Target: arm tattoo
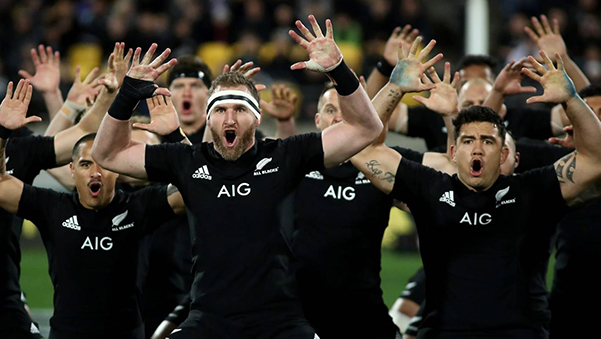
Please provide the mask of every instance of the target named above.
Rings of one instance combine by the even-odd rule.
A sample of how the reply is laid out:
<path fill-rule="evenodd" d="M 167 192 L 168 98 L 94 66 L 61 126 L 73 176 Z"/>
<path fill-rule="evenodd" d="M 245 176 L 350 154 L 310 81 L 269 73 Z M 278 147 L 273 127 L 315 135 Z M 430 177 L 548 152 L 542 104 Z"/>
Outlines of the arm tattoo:
<path fill-rule="evenodd" d="M 389 114 L 394 110 L 398 103 L 401 97 L 401 94 L 391 89 L 387 95 L 386 114 Z"/>
<path fill-rule="evenodd" d="M 560 183 L 564 183 L 568 182 L 575 183 L 573 178 L 574 172 L 576 168 L 576 159 L 577 151 L 575 151 L 569 154 L 568 154 L 556 162 L 555 166 L 556 174 L 558 178 Z"/>
<path fill-rule="evenodd" d="M 6 167 L 5 154 L 5 150 L 8 139 L 6 139 L 0 138 L 0 175 L 2 175 L 6 173 Z"/>
<path fill-rule="evenodd" d="M 395 179 L 395 175 L 390 172 L 387 171 L 387 172 L 383 174 L 383 171 L 376 167 L 380 166 L 379 162 L 378 161 L 374 159 L 366 163 L 366 165 L 372 173 L 372 176 L 377 179 L 381 180 L 386 181 L 389 183 L 394 183 Z"/>

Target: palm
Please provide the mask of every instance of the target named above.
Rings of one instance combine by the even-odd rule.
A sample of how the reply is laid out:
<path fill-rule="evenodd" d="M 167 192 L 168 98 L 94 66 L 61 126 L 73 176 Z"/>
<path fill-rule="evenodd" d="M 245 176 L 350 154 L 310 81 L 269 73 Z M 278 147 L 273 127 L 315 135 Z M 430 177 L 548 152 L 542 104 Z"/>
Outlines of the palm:
<path fill-rule="evenodd" d="M 59 83 L 60 75 L 59 71 L 56 67 L 46 64 L 41 64 L 36 67 L 36 72 L 34 76 L 30 79 L 31 83 L 35 88 L 41 92 L 46 92 L 51 91 L 59 87 Z"/>
<path fill-rule="evenodd" d="M 165 106 L 161 106 L 161 107 L 150 112 L 151 118 L 151 124 L 150 122 L 151 131 L 160 135 L 167 135 L 172 132 L 179 127 L 179 122 L 177 118 L 176 112 Z"/>
<path fill-rule="evenodd" d="M 567 50 L 565 43 L 560 35 L 549 34 L 543 36 L 538 39 L 537 44 L 540 50 L 544 50 L 547 55 L 555 55 L 556 52 L 561 55 L 565 55 Z"/>
<path fill-rule="evenodd" d="M 423 86 L 420 80 L 421 74 L 423 74 L 426 69 L 422 63 L 417 59 L 402 59 L 397 64 L 392 73 L 390 78 L 391 82 L 397 84 L 404 93 L 421 91 Z"/>
<path fill-rule="evenodd" d="M 263 106 L 267 113 L 272 116 L 276 118 L 281 120 L 285 120 L 290 118 L 294 115 L 295 107 L 291 102 L 279 99 L 275 99 L 269 104 Z"/>
<path fill-rule="evenodd" d="M 0 125 L 1 125 L 8 129 L 13 130 L 20 128 L 26 125 L 26 115 L 28 106 L 22 102 L 18 100 L 9 99 L 5 99 L 2 103 L 0 109 Z"/>
<path fill-rule="evenodd" d="M 438 112 L 444 116 L 453 114 L 456 112 L 458 104 L 457 92 L 456 92 L 454 87 L 449 84 L 443 83 L 442 82 L 437 84 L 435 88 L 431 90 L 431 94 L 429 98 L 422 101 L 427 108 L 434 111 Z"/>
<path fill-rule="evenodd" d="M 327 69 L 335 65 L 339 61 L 342 56 L 340 51 L 338 47 L 335 43 L 333 39 L 322 37 L 324 38 L 317 38 L 310 43 L 307 49 L 310 59 L 316 62 L 324 68 Z"/>
<path fill-rule="evenodd" d="M 574 84 L 571 84 L 571 80 L 567 77 L 563 71 L 559 70 L 552 70 L 554 71 L 549 71 L 542 77 L 541 81 L 541 85 L 544 91 L 542 96 L 546 102 L 555 103 L 561 103 L 567 101 L 570 97 L 569 90 L 565 90 L 568 89 L 573 88 Z"/>
<path fill-rule="evenodd" d="M 132 67 L 127 74 L 130 77 L 136 79 L 148 81 L 155 81 L 159 77 L 160 73 L 156 71 L 156 69 L 148 65 L 137 65 L 139 66 Z"/>

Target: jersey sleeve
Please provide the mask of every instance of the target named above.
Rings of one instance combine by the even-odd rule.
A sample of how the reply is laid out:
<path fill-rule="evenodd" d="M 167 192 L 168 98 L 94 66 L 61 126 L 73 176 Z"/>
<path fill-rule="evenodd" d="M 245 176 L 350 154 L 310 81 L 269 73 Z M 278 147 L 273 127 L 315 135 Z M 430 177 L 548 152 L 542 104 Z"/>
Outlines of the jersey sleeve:
<path fill-rule="evenodd" d="M 549 222 L 553 221 L 558 222 L 560 217 L 568 211 L 567 205 L 562 195 L 558 177 L 552 164 L 548 166 L 527 171 L 520 175 L 520 181 L 522 186 L 526 188 L 526 192 L 529 192 L 529 197 L 531 206 L 539 211 L 539 215 L 549 218 Z"/>
<path fill-rule="evenodd" d="M 24 185 L 19 205 L 17 215 L 22 218 L 27 219 L 33 222 L 42 234 L 46 232 L 48 226 L 47 221 L 52 220 L 51 215 L 56 208 L 57 203 L 61 198 L 61 194 L 48 189 L 40 188 L 26 184 Z"/>
<path fill-rule="evenodd" d="M 418 202 L 425 201 L 429 198 L 430 188 L 436 186 L 438 182 L 442 180 L 447 175 L 433 169 L 407 159 L 402 158 L 397 169 L 394 186 L 390 195 L 395 199 L 404 202 Z"/>
<path fill-rule="evenodd" d="M 553 164 L 562 157 L 572 152 L 573 150 L 564 147 L 552 145 L 539 140 L 525 139 L 516 140 L 516 150 L 521 153 L 519 166 L 515 169 L 518 174 L 533 169 L 551 165 Z"/>
<path fill-rule="evenodd" d="M 138 199 L 142 202 L 142 206 L 146 206 L 146 211 L 145 215 L 146 219 L 144 233 L 150 233 L 160 226 L 164 224 L 168 221 L 176 218 L 176 216 L 168 202 L 167 189 L 167 185 L 159 185 L 145 188 L 134 193 L 133 199 Z"/>
<path fill-rule="evenodd" d="M 192 150 L 192 146 L 176 143 L 166 143 L 158 145 L 147 145 L 145 153 L 145 167 L 149 180 L 153 182 L 178 184 L 178 173 L 182 173 L 184 168 L 184 163 L 187 159 L 184 157 Z"/>
<path fill-rule="evenodd" d="M 324 161 L 324 154 L 321 133 L 309 133 L 292 136 L 283 140 L 283 145 L 285 149 L 288 166 L 302 175 L 315 170 L 321 170 L 325 168 Z"/>
<path fill-rule="evenodd" d="M 423 158 L 424 154 L 420 152 L 414 150 L 401 147 L 397 146 L 391 147 L 391 148 L 396 151 L 400 154 L 402 155 L 402 157 L 412 161 L 420 164 L 423 163 Z"/>
<path fill-rule="evenodd" d="M 31 184 L 40 171 L 44 169 L 48 169 L 56 167 L 56 157 L 54 145 L 54 137 L 36 136 L 27 136 L 25 137 L 11 138 L 8 143 L 6 152 L 7 156 L 11 157 L 15 167 L 15 176 L 25 183 Z"/>

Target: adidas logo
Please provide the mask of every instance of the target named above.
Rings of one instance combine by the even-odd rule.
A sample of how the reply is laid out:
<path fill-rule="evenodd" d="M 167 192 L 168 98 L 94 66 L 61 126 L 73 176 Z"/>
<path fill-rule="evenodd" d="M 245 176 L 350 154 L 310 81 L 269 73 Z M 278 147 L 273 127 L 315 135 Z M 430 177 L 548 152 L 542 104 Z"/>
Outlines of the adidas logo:
<path fill-rule="evenodd" d="M 212 180 L 212 176 L 209 173 L 207 165 L 203 165 L 203 166 L 198 168 L 194 173 L 191 178 L 198 179 Z"/>
<path fill-rule="evenodd" d="M 449 192 L 445 192 L 440 198 L 439 201 L 448 203 L 450 206 L 455 207 L 454 196 L 454 192 L 452 191 L 447 191 Z"/>
<path fill-rule="evenodd" d="M 79 231 L 81 230 L 81 228 L 78 223 L 77 216 L 75 215 L 71 217 L 63 222 L 62 225 L 64 227 Z"/>
<path fill-rule="evenodd" d="M 305 175 L 305 177 L 318 180 L 323 180 L 324 178 L 322 174 L 318 171 L 313 171 Z"/>

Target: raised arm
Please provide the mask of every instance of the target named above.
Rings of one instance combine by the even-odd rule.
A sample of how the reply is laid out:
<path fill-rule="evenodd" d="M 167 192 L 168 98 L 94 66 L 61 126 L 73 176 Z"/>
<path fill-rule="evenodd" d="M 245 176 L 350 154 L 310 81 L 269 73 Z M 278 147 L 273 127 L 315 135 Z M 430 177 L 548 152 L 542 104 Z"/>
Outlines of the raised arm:
<path fill-rule="evenodd" d="M 283 139 L 297 134 L 294 116 L 297 109 L 298 96 L 292 93 L 290 88 L 289 88 L 284 85 L 272 85 L 272 99 L 269 103 L 261 99 L 261 105 L 262 111 L 276 119 L 276 133 L 275 138 Z"/>
<path fill-rule="evenodd" d="M 310 15 L 309 20 L 313 28 L 314 36 L 300 21 L 296 21 L 297 28 L 301 31 L 305 38 L 300 37 L 296 32 L 290 30 L 291 37 L 309 53 L 309 61 L 296 63 L 291 66 L 292 70 L 308 69 L 325 73 L 331 78 L 335 85 L 338 93 L 343 122 L 336 124 L 325 129 L 322 133 L 322 139 L 324 154 L 324 166 L 329 167 L 336 166 L 350 158 L 371 143 L 380 133 L 383 126 L 364 89 L 360 86 L 359 81 L 342 60 L 342 55 L 333 38 L 333 31 L 331 21 L 326 19 L 326 35 L 324 36 L 314 16 Z"/>
<path fill-rule="evenodd" d="M 552 28 L 546 15 L 540 15 L 540 21 L 535 17 L 531 18 L 534 30 L 529 27 L 525 27 L 524 29 L 527 34 L 537 45 L 539 49 L 543 51 L 549 56 L 554 56 L 556 52 L 559 54 L 564 62 L 565 71 L 572 80 L 577 91 L 579 91 L 590 84 L 589 80 L 586 76 L 573 60 L 569 57 L 565 43 L 560 33 L 559 24 L 557 19 L 553 19 L 553 24 Z"/>
<path fill-rule="evenodd" d="M 96 76 L 100 68 L 95 67 L 82 82 L 80 76 L 80 66 L 75 67 L 75 78 L 72 86 L 67 95 L 67 97 L 60 110 L 52 119 L 44 134 L 46 136 L 53 136 L 62 131 L 72 126 L 79 115 L 85 111 L 89 103 L 93 103 L 98 95 L 102 86 L 99 82 L 99 77 Z"/>
<path fill-rule="evenodd" d="M 30 81 L 37 91 L 41 92 L 44 99 L 45 103 L 50 119 L 52 119 L 61 108 L 63 101 L 62 95 L 59 87 L 60 81 L 60 54 L 58 51 L 54 52 L 50 46 L 39 45 L 37 52 L 35 48 L 31 49 L 32 60 L 35 68 L 35 76 L 22 69 L 18 72 L 22 77 Z"/>
<path fill-rule="evenodd" d="M 25 126 L 30 122 L 41 121 L 41 118 L 36 116 L 26 117 L 28 106 L 31 99 L 33 89 L 28 80 L 20 80 L 13 94 L 13 83 L 9 82 L 5 98 L 0 105 L 0 208 L 1 208 L 13 214 L 17 213 L 23 189 L 23 182 L 12 176 L 6 173 L 6 168 L 5 153 L 8 140 L 12 131 Z"/>
<path fill-rule="evenodd" d="M 573 204 L 577 201 L 579 196 L 601 178 L 601 123 L 589 106 L 579 96 L 573 83 L 565 70 L 562 57 L 558 53 L 554 54 L 558 64 L 557 69 L 545 52 L 541 51 L 541 55 L 547 68 L 547 70 L 530 55 L 529 59 L 537 73 L 524 68 L 525 74 L 542 85 L 544 91 L 543 95 L 529 98 L 526 103 L 544 102 L 553 103 L 561 103 L 573 125 L 573 139 L 577 150 L 554 163 L 562 194 L 568 204 Z"/>
<path fill-rule="evenodd" d="M 141 48 L 136 48 L 132 65 L 125 79 L 121 88 L 109 110 L 109 114 L 104 117 L 92 150 L 92 157 L 102 167 L 109 170 L 141 179 L 147 179 L 145 167 L 145 151 L 146 145 L 131 140 L 131 130 L 129 120 L 136 106 L 140 101 L 160 94 L 169 96 L 170 92 L 164 88 L 159 88 L 154 82 L 159 76 L 175 64 L 176 60 L 172 59 L 168 62 L 164 63 L 171 51 L 167 49 L 152 61 L 153 55 L 158 45 L 153 43 L 140 62 Z"/>
<path fill-rule="evenodd" d="M 54 139 L 55 151 L 57 159 L 57 165 L 62 165 L 67 163 L 71 160 L 72 149 L 73 145 L 84 135 L 97 132 L 101 122 L 106 112 L 112 103 L 122 82 L 131 58 L 131 50 L 124 57 L 124 43 L 116 43 L 114 49 L 109 58 L 109 65 L 108 72 L 104 78 L 98 81 L 100 84 L 104 85 L 96 101 L 87 114 L 85 114 L 78 124 L 57 134 Z"/>
<path fill-rule="evenodd" d="M 530 86 L 523 87 L 521 84 L 523 77 L 522 69 L 527 59 L 523 58 L 517 62 L 512 61 L 503 68 L 495 80 L 493 88 L 482 105 L 488 107 L 489 107 L 499 114 L 503 113 L 502 108 L 506 97 L 512 95 L 524 93 L 535 93 L 537 88 Z"/>
<path fill-rule="evenodd" d="M 409 50 L 399 45 L 399 59 L 391 75 L 389 82 L 373 99 L 374 107 L 385 124 L 404 93 L 431 90 L 431 96 L 422 103 L 443 111 L 454 111 L 448 107 L 448 103 L 443 102 L 441 95 L 446 92 L 446 85 L 450 86 L 450 64 L 442 82 L 436 74 L 433 84 L 423 73 L 443 57 L 441 53 L 427 61 L 427 56 L 436 44 L 433 39 L 419 54 L 417 49 L 421 41 L 419 36 Z M 375 142 L 351 158 L 353 165 L 365 174 L 376 187 L 387 194 L 392 191 L 397 169 L 402 158 L 400 154 L 383 144 L 384 139 L 381 134 Z M 455 100 L 455 110 L 457 105 Z"/>

